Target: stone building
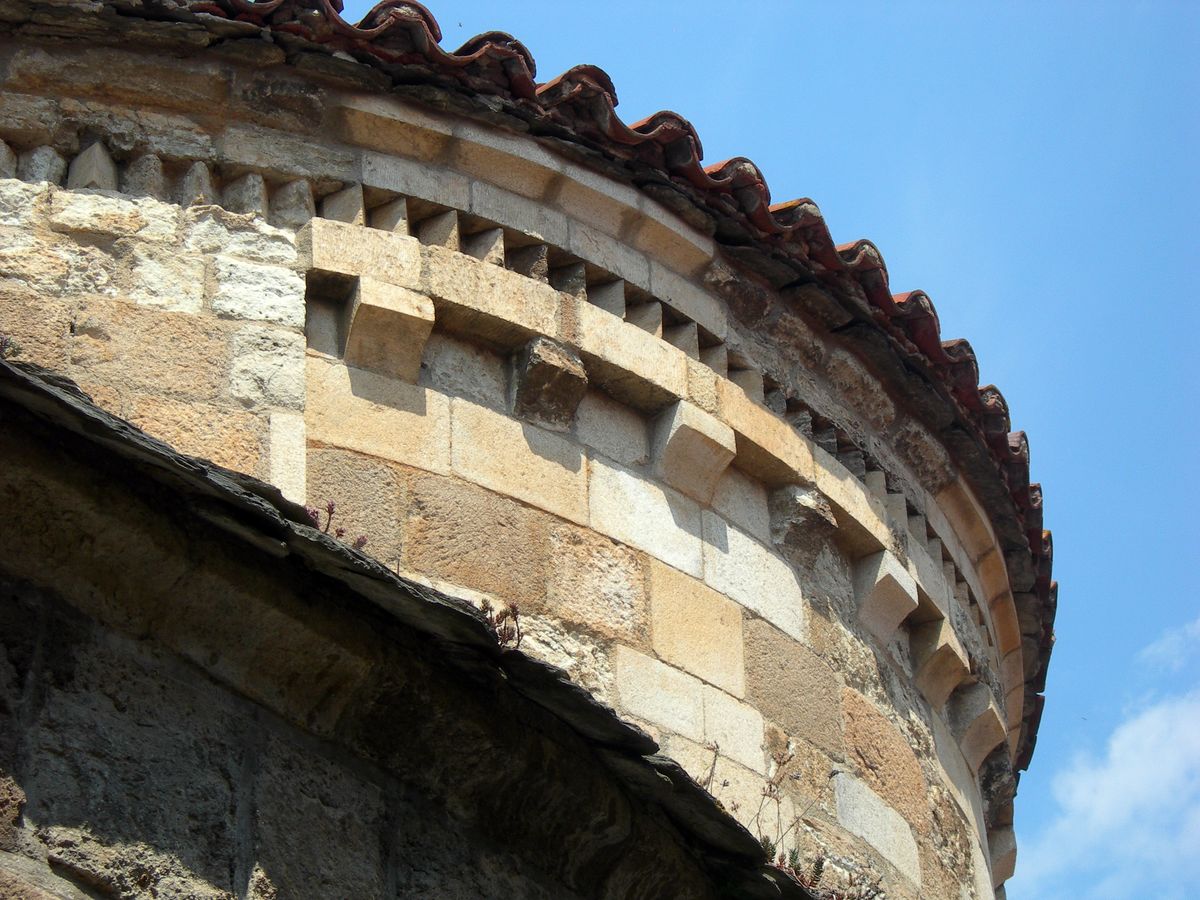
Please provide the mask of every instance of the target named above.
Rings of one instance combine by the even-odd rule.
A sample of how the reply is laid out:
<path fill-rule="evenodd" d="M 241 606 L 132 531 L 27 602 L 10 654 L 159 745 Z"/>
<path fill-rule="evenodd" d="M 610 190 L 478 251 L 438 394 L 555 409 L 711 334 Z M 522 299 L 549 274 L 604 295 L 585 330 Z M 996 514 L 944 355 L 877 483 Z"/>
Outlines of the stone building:
<path fill-rule="evenodd" d="M 607 75 L 586 65 L 539 84 L 530 52 L 510 35 L 488 33 L 449 53 L 423 6 L 390 0 L 352 26 L 325 0 L 0 0 L 0 332 L 16 343 L 0 368 L 0 494 L 6 501 L 0 564 L 0 895 L 44 897 L 609 897 L 810 896 L 781 868 L 825 868 L 817 891 L 877 880 L 887 898 L 993 898 L 1014 868 L 1013 796 L 1036 743 L 1056 599 L 1039 487 L 1029 483 L 1028 446 L 964 340 L 944 341 L 927 295 L 890 293 L 884 260 L 868 241 L 837 247 L 811 200 L 772 205 L 760 171 L 744 158 L 704 168 L 699 135 L 673 112 L 625 125 Z"/>

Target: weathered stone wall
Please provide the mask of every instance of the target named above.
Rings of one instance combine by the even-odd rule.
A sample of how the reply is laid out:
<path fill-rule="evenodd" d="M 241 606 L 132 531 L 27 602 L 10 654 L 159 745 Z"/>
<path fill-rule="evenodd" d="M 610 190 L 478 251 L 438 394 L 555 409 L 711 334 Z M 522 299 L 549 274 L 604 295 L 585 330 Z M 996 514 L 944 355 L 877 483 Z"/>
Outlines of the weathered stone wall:
<path fill-rule="evenodd" d="M 5 49 L 0 121 L 0 324 L 30 358 L 70 375 L 107 407 L 183 450 L 271 480 L 293 499 L 338 503 L 338 522 L 397 570 L 521 608 L 526 648 L 568 669 L 579 682 L 640 724 L 754 831 L 848 870 L 860 865 L 884 874 L 889 897 L 989 897 L 1011 870 L 1011 762 L 1024 702 L 1021 638 L 1003 561 L 987 519 L 945 453 L 857 359 L 776 297 L 748 293 L 715 244 L 649 198 L 520 135 L 280 66 L 247 66 L 231 51 L 177 58 L 48 44 Z"/>

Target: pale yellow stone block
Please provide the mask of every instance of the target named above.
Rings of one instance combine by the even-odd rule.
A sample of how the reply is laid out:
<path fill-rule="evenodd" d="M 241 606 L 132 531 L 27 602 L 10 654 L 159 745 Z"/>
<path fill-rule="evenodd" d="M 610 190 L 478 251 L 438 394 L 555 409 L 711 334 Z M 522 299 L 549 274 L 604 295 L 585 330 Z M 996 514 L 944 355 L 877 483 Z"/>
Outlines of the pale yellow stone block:
<path fill-rule="evenodd" d="M 510 349 L 537 335 L 556 337 L 558 330 L 558 315 L 561 295 L 553 288 L 497 266 L 439 246 L 422 246 L 421 251 L 423 262 L 422 291 L 432 298 L 438 308 L 439 321 L 447 328 L 475 339 L 498 344 Z"/>
<path fill-rule="evenodd" d="M 751 400 L 740 388 L 726 380 L 718 380 L 720 417 L 736 432 L 737 466 L 772 487 L 800 482 L 812 484 L 814 480 L 814 457 L 811 442 L 796 433 L 785 421 Z"/>
<path fill-rule="evenodd" d="M 589 390 L 584 396 L 576 411 L 574 423 L 575 435 L 579 441 L 603 455 L 623 465 L 640 465 L 645 463 L 649 456 L 648 424 L 644 418 L 627 406 L 612 399 L 601 391 Z"/>
<path fill-rule="evenodd" d="M 743 651 L 742 612 L 738 605 L 696 579 L 655 560 L 649 567 L 649 583 L 652 647 L 660 658 L 703 679 L 737 697 L 743 697 L 745 692 Z"/>
<path fill-rule="evenodd" d="M 303 415 L 296 413 L 272 412 L 269 419 L 269 470 L 271 483 L 278 487 L 286 498 L 298 503 L 304 503 L 307 498 L 306 469 L 306 429 Z"/>
<path fill-rule="evenodd" d="M 362 184 L 353 184 L 323 198 L 320 205 L 320 214 L 323 218 L 360 226 L 366 225 L 366 214 Z"/>
<path fill-rule="evenodd" d="M 695 405 L 681 400 L 664 411 L 654 423 L 652 450 L 655 476 L 701 503 L 708 503 L 722 474 L 734 457 L 736 448 L 732 429 Z"/>
<path fill-rule="evenodd" d="M 701 526 L 700 508 L 695 502 L 672 490 L 625 468 L 594 457 L 590 462 L 589 500 L 591 525 L 593 529 L 642 550 L 678 569 L 697 576 L 702 573 Z"/>
<path fill-rule="evenodd" d="M 456 397 L 452 402 L 452 465 L 455 473 L 479 485 L 582 524 L 588 522 L 588 481 L 586 456 L 577 445 L 555 434 Z"/>
<path fill-rule="evenodd" d="M 404 381 L 415 382 L 419 374 L 424 348 L 434 325 L 434 307 L 432 301 L 422 294 L 370 278 L 360 278 L 347 307 L 345 328 L 346 340 L 344 358 L 347 365 L 392 376 Z"/>
<path fill-rule="evenodd" d="M 765 776 L 767 770 L 767 761 L 764 746 L 764 718 L 756 709 L 713 687 L 705 685 L 703 689 L 704 723 L 704 737 L 706 742 L 717 745 L 722 754 Z"/>
<path fill-rule="evenodd" d="M 988 839 L 991 863 L 992 879 L 994 886 L 998 887 L 1014 875 L 1017 856 L 1017 844 L 1014 830 L 1010 827 L 1004 827 L 988 832 Z"/>
<path fill-rule="evenodd" d="M 706 509 L 703 514 L 704 580 L 714 588 L 765 619 L 796 640 L 806 641 L 806 607 L 797 575 L 788 564 L 763 545 Z"/>
<path fill-rule="evenodd" d="M 703 741 L 704 727 L 703 683 L 696 679 L 657 660 L 619 644 L 614 651 L 618 701 L 623 711 L 631 715 L 694 740 Z"/>
<path fill-rule="evenodd" d="M 574 306 L 576 327 L 576 343 L 588 369 L 590 380 L 618 399 L 645 411 L 656 411 L 687 394 L 687 357 L 676 348 L 588 303 L 576 302 Z"/>
<path fill-rule="evenodd" d="M 770 511 L 767 491 L 761 483 L 735 468 L 731 467 L 725 470 L 718 483 L 712 499 L 712 508 L 725 519 L 766 544 L 770 544 L 772 540 Z"/>
<path fill-rule="evenodd" d="M 440 474 L 450 472 L 450 399 L 437 392 L 311 355 L 307 361 L 307 398 L 305 418 L 310 441 L 353 450 Z"/>
<path fill-rule="evenodd" d="M 400 234 L 318 218 L 314 218 L 301 228 L 296 239 L 302 270 L 349 278 L 364 276 L 408 288 L 419 289 L 421 246 L 417 240 Z"/>
<path fill-rule="evenodd" d="M 839 539 L 854 556 L 870 554 L 893 545 L 893 536 L 887 521 L 887 513 L 882 500 L 867 490 L 863 483 L 823 449 L 810 443 L 815 463 L 813 481 L 818 490 L 829 500 L 834 509 L 839 528 Z"/>

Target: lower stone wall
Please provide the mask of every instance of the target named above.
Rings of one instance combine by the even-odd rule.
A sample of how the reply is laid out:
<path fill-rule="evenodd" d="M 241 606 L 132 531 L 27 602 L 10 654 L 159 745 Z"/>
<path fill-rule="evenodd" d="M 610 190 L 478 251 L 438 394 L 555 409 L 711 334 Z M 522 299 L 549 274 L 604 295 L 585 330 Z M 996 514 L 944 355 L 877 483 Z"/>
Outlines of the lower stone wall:
<path fill-rule="evenodd" d="M 84 618 L 58 599 L 28 585 L 0 577 L 0 895 L 8 897 L 164 897 L 187 898 L 481 897 L 566 898 L 575 895 L 511 854 L 487 848 L 486 836 L 454 821 L 440 805 L 332 742 L 317 740 L 197 673 L 195 668 L 153 644 L 119 635 Z"/>

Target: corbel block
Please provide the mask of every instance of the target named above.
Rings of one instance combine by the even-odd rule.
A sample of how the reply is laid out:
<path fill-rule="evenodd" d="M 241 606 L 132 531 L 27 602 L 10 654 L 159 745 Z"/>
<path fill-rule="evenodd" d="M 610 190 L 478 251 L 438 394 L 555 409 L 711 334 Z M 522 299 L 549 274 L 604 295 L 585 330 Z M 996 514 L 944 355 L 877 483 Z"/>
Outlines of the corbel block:
<path fill-rule="evenodd" d="M 66 187 L 70 189 L 97 189 L 115 191 L 118 186 L 118 175 L 116 166 L 104 145 L 97 141 L 83 151 L 71 162 L 67 175 Z"/>
<path fill-rule="evenodd" d="M 980 681 L 962 686 L 953 693 L 948 704 L 950 726 L 972 771 L 977 771 L 985 758 L 1004 741 L 1007 733 L 1002 715 L 990 689 Z"/>
<path fill-rule="evenodd" d="M 347 306 L 345 327 L 346 341 L 344 358 L 347 365 L 388 375 L 410 383 L 417 381 L 423 350 L 434 325 L 434 306 L 428 296 L 369 278 L 360 278 Z"/>
<path fill-rule="evenodd" d="M 891 552 L 883 550 L 859 560 L 855 566 L 854 580 L 859 609 L 859 620 L 885 646 L 890 643 L 903 620 L 919 606 L 915 579 Z"/>
<path fill-rule="evenodd" d="M 730 427 L 690 402 L 680 400 L 660 414 L 653 426 L 653 462 L 655 476 L 685 494 L 703 503 L 710 501 L 719 479 L 736 454 L 735 434 Z"/>
<path fill-rule="evenodd" d="M 940 711 L 952 693 L 969 676 L 969 660 L 949 621 L 945 619 L 937 619 L 923 624 L 913 629 L 910 635 L 910 647 L 915 673 L 915 684 L 936 711 Z"/>
<path fill-rule="evenodd" d="M 526 345 L 514 359 L 512 383 L 513 414 L 555 431 L 566 431 L 570 429 L 578 406 L 587 390 L 588 378 L 584 365 L 575 352 L 545 337 L 536 337 Z"/>

